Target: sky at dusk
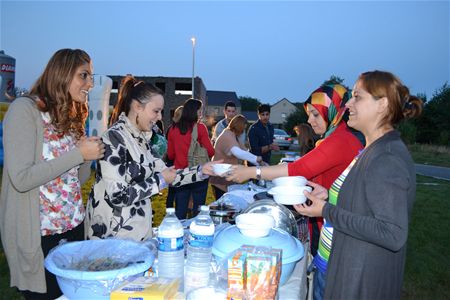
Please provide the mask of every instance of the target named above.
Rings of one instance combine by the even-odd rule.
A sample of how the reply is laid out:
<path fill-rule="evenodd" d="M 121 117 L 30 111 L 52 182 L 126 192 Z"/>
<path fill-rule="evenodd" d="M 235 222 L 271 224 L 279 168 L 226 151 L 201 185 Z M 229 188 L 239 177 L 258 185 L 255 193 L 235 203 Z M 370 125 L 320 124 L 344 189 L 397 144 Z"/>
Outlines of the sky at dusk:
<path fill-rule="evenodd" d="M 425 93 L 428 98 L 450 78 L 450 5 L 448 1 L 193 1 L 40 1 L 0 0 L 0 49 L 16 59 L 16 86 L 28 89 L 39 75 L 53 53 L 60 48 L 81 48 L 90 53 L 96 74 L 151 76 L 192 77 L 192 44 L 190 38 L 195 36 L 197 40 L 195 48 L 195 75 L 201 77 L 207 90 L 234 91 L 240 96 L 254 97 L 265 103 L 274 103 L 285 97 L 292 102 L 301 102 L 325 80 L 334 75 L 345 79 L 344 83 L 351 86 L 361 72 L 377 69 L 391 71 L 400 77 L 413 93 Z"/>

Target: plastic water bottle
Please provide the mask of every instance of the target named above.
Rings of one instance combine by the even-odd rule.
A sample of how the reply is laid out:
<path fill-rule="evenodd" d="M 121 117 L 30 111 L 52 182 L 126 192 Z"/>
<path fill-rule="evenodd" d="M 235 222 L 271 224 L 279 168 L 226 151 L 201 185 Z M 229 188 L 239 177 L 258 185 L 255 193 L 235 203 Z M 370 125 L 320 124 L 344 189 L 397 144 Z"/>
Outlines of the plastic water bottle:
<path fill-rule="evenodd" d="M 209 207 L 204 205 L 200 207 L 200 212 L 191 223 L 190 228 L 189 243 L 187 247 L 187 257 L 184 281 L 184 290 L 186 294 L 193 289 L 207 286 L 210 278 L 210 268 L 215 227 L 212 219 L 209 213 Z"/>
<path fill-rule="evenodd" d="M 183 278 L 184 262 L 184 245 L 183 241 L 184 237 L 184 232 L 182 224 L 175 215 L 175 208 L 166 208 L 166 214 L 158 230 L 158 276 L 166 278 Z"/>

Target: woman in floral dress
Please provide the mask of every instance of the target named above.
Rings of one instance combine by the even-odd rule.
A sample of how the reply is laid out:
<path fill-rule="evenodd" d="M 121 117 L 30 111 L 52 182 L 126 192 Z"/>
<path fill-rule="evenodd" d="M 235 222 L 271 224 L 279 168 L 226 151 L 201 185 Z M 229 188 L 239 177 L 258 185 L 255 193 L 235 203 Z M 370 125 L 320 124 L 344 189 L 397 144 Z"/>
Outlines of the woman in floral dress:
<path fill-rule="evenodd" d="M 156 121 L 161 119 L 161 113 L 164 107 L 164 100 L 161 91 L 153 85 L 137 80 L 131 76 L 126 76 L 122 82 L 117 103 L 113 112 L 112 119 L 113 125 L 104 133 L 102 138 L 106 149 L 104 158 L 98 162 L 95 184 L 91 191 L 87 208 L 87 239 L 115 237 L 120 238 L 128 238 L 138 241 L 143 241 L 152 237 L 152 217 L 151 196 L 157 194 L 169 184 L 185 184 L 202 180 L 213 174 L 210 163 L 200 166 L 176 170 L 172 167 L 168 168 L 163 161 L 152 152 L 150 141 L 152 135 L 151 130 Z"/>

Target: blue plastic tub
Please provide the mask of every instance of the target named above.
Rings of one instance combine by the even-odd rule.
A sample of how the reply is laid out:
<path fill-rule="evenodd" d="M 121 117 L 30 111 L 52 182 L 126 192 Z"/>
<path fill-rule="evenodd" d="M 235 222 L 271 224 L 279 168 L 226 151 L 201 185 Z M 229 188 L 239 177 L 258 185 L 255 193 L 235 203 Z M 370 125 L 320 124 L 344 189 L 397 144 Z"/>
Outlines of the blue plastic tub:
<path fill-rule="evenodd" d="M 115 239 L 105 239 L 103 240 L 92 240 L 76 242 L 69 242 L 54 248 L 48 255 L 45 260 L 45 266 L 51 273 L 55 274 L 61 290 L 67 298 L 72 300 L 83 299 L 109 299 L 110 292 L 124 281 L 135 277 L 140 276 L 152 266 L 155 257 L 148 247 L 135 241 Z"/>
<path fill-rule="evenodd" d="M 280 229 L 272 228 L 267 236 L 258 238 L 249 237 L 242 234 L 240 232 L 236 225 L 233 225 L 225 228 L 216 235 L 214 241 L 212 252 L 218 260 L 223 262 L 236 250 L 243 245 L 263 246 L 277 248 L 283 250 L 282 257 L 282 269 L 280 281 L 280 285 L 285 284 L 288 280 L 294 269 L 296 264 L 304 255 L 304 249 L 302 243 L 288 233 Z"/>

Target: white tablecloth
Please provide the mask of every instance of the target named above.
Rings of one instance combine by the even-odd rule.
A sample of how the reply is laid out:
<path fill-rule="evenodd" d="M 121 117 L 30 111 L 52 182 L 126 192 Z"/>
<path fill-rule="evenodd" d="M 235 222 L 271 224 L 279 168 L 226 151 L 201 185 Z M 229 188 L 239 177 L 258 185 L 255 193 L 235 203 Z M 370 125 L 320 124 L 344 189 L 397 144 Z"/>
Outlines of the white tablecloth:
<path fill-rule="evenodd" d="M 306 273 L 308 265 L 309 243 L 303 244 L 305 250 L 305 254 L 303 258 L 299 261 L 297 263 L 292 274 L 288 280 L 284 285 L 280 287 L 278 295 L 280 300 L 295 300 L 299 299 L 303 300 L 306 299 L 307 291 L 307 286 Z"/>

